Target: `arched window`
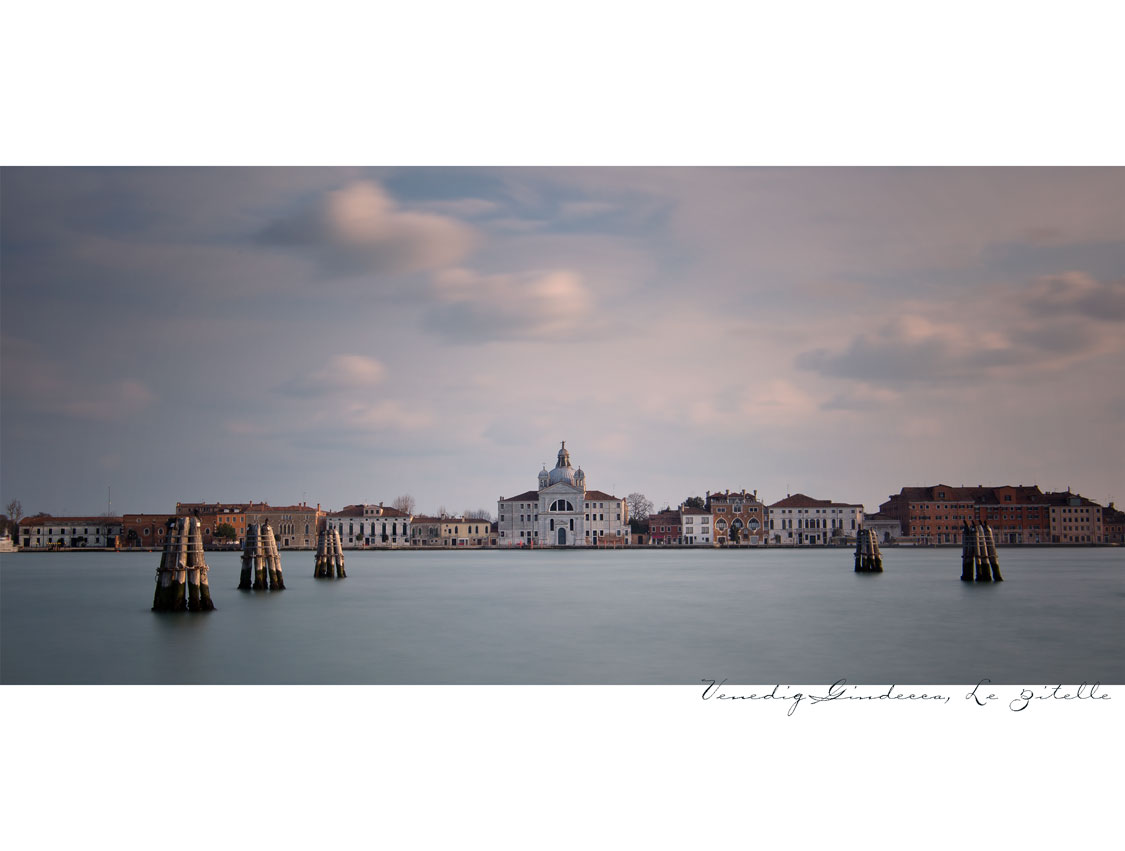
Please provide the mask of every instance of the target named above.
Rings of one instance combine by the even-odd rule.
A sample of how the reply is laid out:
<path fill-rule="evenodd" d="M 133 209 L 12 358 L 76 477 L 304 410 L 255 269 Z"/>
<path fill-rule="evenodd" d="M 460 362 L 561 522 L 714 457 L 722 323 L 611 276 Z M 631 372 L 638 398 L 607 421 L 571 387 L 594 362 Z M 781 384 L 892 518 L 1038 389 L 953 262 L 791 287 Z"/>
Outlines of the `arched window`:
<path fill-rule="evenodd" d="M 573 504 L 569 501 L 560 499 L 561 500 L 555 500 L 550 506 L 549 511 L 556 512 L 573 512 L 574 510 Z"/>
<path fill-rule="evenodd" d="M 760 523 L 756 517 L 752 517 L 748 522 L 748 528 L 752 531 L 756 531 L 760 528 Z"/>

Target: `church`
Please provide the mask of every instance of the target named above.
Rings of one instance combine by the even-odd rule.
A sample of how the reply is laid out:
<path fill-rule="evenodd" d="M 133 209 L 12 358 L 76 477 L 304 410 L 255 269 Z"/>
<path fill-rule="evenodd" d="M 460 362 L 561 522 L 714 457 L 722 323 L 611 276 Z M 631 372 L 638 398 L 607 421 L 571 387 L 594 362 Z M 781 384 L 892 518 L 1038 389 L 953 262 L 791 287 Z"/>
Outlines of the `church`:
<path fill-rule="evenodd" d="M 545 467 L 538 473 L 538 488 L 512 497 L 498 499 L 498 544 L 502 547 L 547 547 L 626 546 L 629 542 L 627 501 L 600 491 L 587 490 L 585 475 L 580 466 L 577 470 L 572 467 L 568 451 L 563 440 L 555 467 L 549 471 Z"/>

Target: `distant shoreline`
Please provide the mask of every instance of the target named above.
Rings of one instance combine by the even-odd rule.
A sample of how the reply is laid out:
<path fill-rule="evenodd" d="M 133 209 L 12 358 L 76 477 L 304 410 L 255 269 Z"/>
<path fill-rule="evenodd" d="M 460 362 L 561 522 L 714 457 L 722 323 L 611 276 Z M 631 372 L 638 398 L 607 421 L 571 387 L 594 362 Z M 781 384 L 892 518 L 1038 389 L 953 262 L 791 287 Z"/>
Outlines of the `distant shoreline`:
<path fill-rule="evenodd" d="M 494 547 L 468 546 L 452 547 L 438 546 L 381 548 L 375 547 L 345 549 L 343 554 L 370 552 L 384 553 L 443 552 L 469 551 L 476 552 L 656 552 L 674 550 L 683 550 L 696 552 L 719 551 L 764 552 L 854 551 L 854 545 L 758 545 L 736 546 L 680 545 L 639 545 L 616 547 Z M 31 548 L 0 551 L 2 555 L 19 554 L 78 553 L 163 553 L 162 548 L 110 548 L 80 547 L 76 548 Z M 1033 543 L 997 544 L 997 549 L 1077 549 L 1122 547 L 1121 543 Z M 949 543 L 921 545 L 888 543 L 879 545 L 881 549 L 940 549 L 961 550 L 961 543 Z M 314 547 L 302 548 L 278 548 L 282 552 L 316 552 Z M 204 549 L 209 553 L 227 552 L 242 553 L 241 549 L 226 548 Z"/>

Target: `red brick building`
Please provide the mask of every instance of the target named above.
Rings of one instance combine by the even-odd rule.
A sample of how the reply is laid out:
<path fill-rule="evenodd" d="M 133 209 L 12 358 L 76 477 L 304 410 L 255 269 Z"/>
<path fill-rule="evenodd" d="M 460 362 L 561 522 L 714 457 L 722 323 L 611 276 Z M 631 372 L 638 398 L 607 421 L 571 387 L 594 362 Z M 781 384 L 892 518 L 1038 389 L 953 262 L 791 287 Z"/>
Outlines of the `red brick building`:
<path fill-rule="evenodd" d="M 123 529 L 120 544 L 122 548 L 133 548 L 162 549 L 165 541 L 167 522 L 175 516 L 170 514 L 124 514 L 122 518 Z"/>
<path fill-rule="evenodd" d="M 1112 501 L 1103 511 L 1103 519 L 1104 543 L 1125 544 L 1125 512 L 1116 509 Z"/>
<path fill-rule="evenodd" d="M 940 484 L 932 487 L 905 487 L 880 506 L 879 514 L 899 521 L 903 537 L 925 543 L 950 543 L 959 542 L 963 523 L 976 520 L 976 506 L 967 489 Z"/>
<path fill-rule="evenodd" d="M 906 487 L 880 506 L 880 514 L 900 520 L 903 537 L 925 543 L 958 543 L 963 522 L 985 522 L 992 527 L 998 544 L 1103 543 L 1101 507 L 1085 498 L 1069 492 L 1044 493 L 1037 486 L 957 487 L 937 485 L 930 487 Z"/>
<path fill-rule="evenodd" d="M 667 509 L 648 517 L 649 541 L 650 545 L 672 545 L 682 543 L 681 518 L 678 510 Z"/>
<path fill-rule="evenodd" d="M 766 531 L 768 517 L 767 507 L 758 499 L 756 490 L 749 492 L 744 489 L 738 492 L 707 492 L 705 506 L 712 516 L 713 541 L 717 544 L 765 545 L 769 538 Z"/>

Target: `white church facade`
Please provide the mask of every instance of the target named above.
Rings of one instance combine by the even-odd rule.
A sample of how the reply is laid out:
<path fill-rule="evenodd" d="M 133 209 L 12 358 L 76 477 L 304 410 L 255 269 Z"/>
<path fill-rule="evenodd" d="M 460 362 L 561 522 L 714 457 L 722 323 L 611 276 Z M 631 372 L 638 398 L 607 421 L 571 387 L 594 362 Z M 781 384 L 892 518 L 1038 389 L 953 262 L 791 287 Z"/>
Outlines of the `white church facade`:
<path fill-rule="evenodd" d="M 586 489 L 585 475 L 580 467 L 576 470 L 571 466 L 569 454 L 563 440 L 554 469 L 550 471 L 545 468 L 538 474 L 538 488 L 512 497 L 498 499 L 498 545 L 502 547 L 549 547 L 626 546 L 629 540 L 627 504 L 625 500 L 600 491 Z"/>

